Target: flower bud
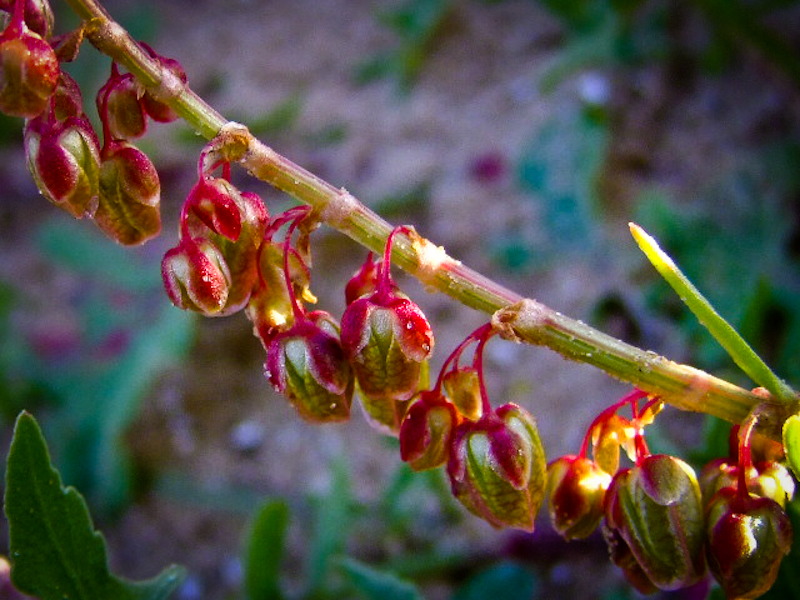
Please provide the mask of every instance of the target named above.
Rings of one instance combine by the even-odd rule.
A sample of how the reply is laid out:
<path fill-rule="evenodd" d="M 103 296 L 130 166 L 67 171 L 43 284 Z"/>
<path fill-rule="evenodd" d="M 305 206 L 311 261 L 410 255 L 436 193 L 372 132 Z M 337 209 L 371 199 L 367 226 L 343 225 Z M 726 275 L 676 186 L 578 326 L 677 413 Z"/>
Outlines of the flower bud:
<path fill-rule="evenodd" d="M 706 540 L 706 551 L 709 567 L 729 598 L 745 599 L 758 597 L 767 591 L 775 581 L 782 559 L 790 551 L 793 535 L 790 520 L 782 508 L 772 499 L 739 494 L 736 489 L 729 487 L 719 491 L 710 502 L 707 511 Z"/>
<path fill-rule="evenodd" d="M 210 316 L 218 314 L 226 304 L 231 280 L 229 269 L 219 249 L 208 240 L 184 238 L 177 246 L 166 253 L 162 261 L 162 276 L 166 291 L 172 302 L 178 307 L 185 310 L 191 310 Z"/>
<path fill-rule="evenodd" d="M 548 479 L 547 486 L 548 508 L 551 520 L 555 529 L 567 540 L 584 538 L 593 533 L 603 518 L 603 503 L 605 492 L 611 481 L 611 476 L 603 470 L 595 463 L 587 458 L 575 456 L 563 456 L 548 464 Z"/>
<path fill-rule="evenodd" d="M 160 207 L 160 183 L 157 171 L 148 157 L 134 146 L 122 141 L 115 141 L 103 150 L 99 181 L 99 203 L 94 219 L 99 228 L 109 237 L 124 245 L 132 245 L 141 244 L 161 232 Z"/>
<path fill-rule="evenodd" d="M 315 311 L 298 321 L 289 329 L 276 335 L 269 344 L 266 367 L 267 376 L 276 389 L 287 397 L 302 418 L 314 422 L 330 422 L 347 420 L 349 416 L 354 384 L 351 370 L 342 350 L 338 336 L 338 328 L 333 318 L 322 311 Z"/>
<path fill-rule="evenodd" d="M 448 398 L 450 398 L 460 414 L 465 418 L 474 421 L 478 420 L 482 413 L 482 406 L 479 377 L 477 370 L 472 367 L 462 367 L 456 370 L 448 372 L 443 379 L 443 386 Z"/>
<path fill-rule="evenodd" d="M 700 488 L 694 472 L 689 465 L 677 458 L 664 455 L 652 455 L 644 458 L 634 467 L 620 471 L 615 475 L 606 494 L 605 505 L 606 525 L 618 532 L 647 576 L 661 590 L 676 590 L 696 583 L 704 575 L 703 541 L 703 514 Z"/>
<path fill-rule="evenodd" d="M 39 190 L 49 201 L 79 218 L 94 212 L 98 201 L 100 152 L 99 143 L 90 123 L 85 116 L 71 116 L 62 121 L 42 116 L 27 121 L 24 131 L 24 145 L 28 167 Z"/>
<path fill-rule="evenodd" d="M 784 508 L 787 502 L 793 498 L 795 489 L 794 480 L 787 468 L 779 463 L 772 461 L 763 461 L 748 469 L 746 481 L 748 491 L 756 496 L 770 498 Z M 706 504 L 719 491 L 725 487 L 738 487 L 739 467 L 735 464 L 731 464 L 722 459 L 712 461 L 705 466 L 700 476 L 700 485 Z"/>
<path fill-rule="evenodd" d="M 23 25 L 21 29 L 10 25 L 0 36 L 0 110 L 8 115 L 31 118 L 41 113 L 47 106 L 48 101 L 55 90 L 59 75 L 59 66 L 57 58 L 51 46 L 38 35 L 29 30 Z"/>
<path fill-rule="evenodd" d="M 41 37 L 46 40 L 50 38 L 54 25 L 54 16 L 48 0 L 27 0 L 24 9 L 24 22 L 29 29 Z M 14 9 L 15 0 L 0 0 L 0 10 L 10 13 L 12 13 Z"/>
<path fill-rule="evenodd" d="M 542 503 L 546 479 L 546 464 L 544 450 L 533 418 L 527 411 L 513 404 L 506 404 L 475 422 L 465 421 L 456 429 L 447 468 L 453 494 L 467 509 L 496 527 L 509 526 L 529 531 L 533 530 L 535 517 Z"/>
<path fill-rule="evenodd" d="M 353 367 L 361 393 L 364 409 L 372 424 L 393 433 L 397 432 L 405 410 L 401 403 L 410 399 L 417 390 L 423 361 L 430 357 L 434 342 L 433 334 L 426 318 L 417 305 L 397 291 L 384 295 L 377 292 L 371 296 L 359 298 L 347 307 L 342 320 L 342 345 Z"/>
<path fill-rule="evenodd" d="M 193 235 L 206 235 L 203 225 L 214 233 L 231 241 L 238 240 L 242 226 L 242 194 L 235 186 L 225 179 L 204 177 L 197 182 L 190 192 L 186 200 L 187 212 L 187 224 Z"/>
<path fill-rule="evenodd" d="M 401 426 L 399 436 L 401 457 L 403 461 L 408 462 L 413 470 L 420 471 L 435 468 L 444 464 L 447 460 L 454 430 L 459 421 L 456 407 L 438 391 L 423 391 L 410 406 Z"/>
<path fill-rule="evenodd" d="M 146 132 L 147 126 L 144 109 L 140 100 L 141 90 L 132 74 L 128 73 L 123 75 L 114 74 L 109 82 L 110 90 L 101 90 L 101 94 L 107 92 L 107 110 L 106 117 L 109 131 L 114 139 L 134 139 L 142 136 Z"/>

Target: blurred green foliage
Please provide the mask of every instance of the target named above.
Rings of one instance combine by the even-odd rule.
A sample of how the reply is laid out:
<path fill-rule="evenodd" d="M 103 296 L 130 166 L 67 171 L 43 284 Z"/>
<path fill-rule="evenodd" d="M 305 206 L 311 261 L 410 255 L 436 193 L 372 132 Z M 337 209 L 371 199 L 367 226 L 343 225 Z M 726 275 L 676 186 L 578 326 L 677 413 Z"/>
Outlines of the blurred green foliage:
<path fill-rule="evenodd" d="M 73 292 L 56 306 L 44 299 L 26 296 L 6 282 L 0 305 L 0 319 L 7 323 L 0 335 L 0 379 L 12 382 L 0 395 L 0 415 L 6 417 L 23 408 L 33 409 L 45 402 L 49 407 L 42 421 L 65 481 L 80 487 L 96 509 L 106 514 L 123 508 L 135 486 L 122 437 L 136 417 L 142 400 L 160 376 L 184 356 L 192 339 L 193 319 L 164 301 L 158 266 L 158 257 L 125 249 L 109 243 L 102 235 L 68 218 L 55 218 L 43 224 L 36 234 L 36 246 L 48 263 L 74 281 Z M 11 310 L 17 311 L 19 318 L 9 323 Z"/>

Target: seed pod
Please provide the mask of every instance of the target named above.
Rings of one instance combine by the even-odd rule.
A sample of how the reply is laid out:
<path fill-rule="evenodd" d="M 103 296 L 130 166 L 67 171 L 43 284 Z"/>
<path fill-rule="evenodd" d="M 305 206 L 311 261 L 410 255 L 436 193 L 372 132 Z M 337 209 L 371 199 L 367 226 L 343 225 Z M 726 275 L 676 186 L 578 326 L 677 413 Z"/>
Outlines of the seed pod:
<path fill-rule="evenodd" d="M 61 122 L 51 117 L 40 116 L 27 121 L 24 131 L 24 145 L 28 167 L 36 184 L 44 197 L 57 206 L 64 209 L 77 218 L 81 218 L 86 214 L 93 215 L 98 201 L 100 152 L 99 143 L 90 123 L 84 116 L 70 116 Z"/>
<path fill-rule="evenodd" d="M 314 311 L 285 331 L 278 334 L 272 339 L 268 347 L 266 368 L 268 377 L 275 389 L 285 395 L 301 417 L 311 422 L 330 422 L 348 420 L 353 392 L 353 379 L 352 372 L 342 350 L 338 336 L 338 327 L 333 317 L 322 311 Z"/>
<path fill-rule="evenodd" d="M 783 508 L 794 497 L 795 487 L 795 482 L 787 468 L 779 463 L 772 461 L 763 461 L 749 468 L 746 479 L 748 491 L 756 496 L 769 498 L 775 501 Z M 725 487 L 734 487 L 738 486 L 739 467 L 735 464 L 731 464 L 722 459 L 712 461 L 704 467 L 699 480 L 704 500 L 707 504 L 716 493 Z"/>
<path fill-rule="evenodd" d="M 602 525 L 601 530 L 609 551 L 609 555 L 611 562 L 622 570 L 627 581 L 641 594 L 648 595 L 657 591 L 658 589 L 649 578 L 631 551 L 630 547 L 621 536 L 618 530 Z"/>
<path fill-rule="evenodd" d="M 54 16 L 48 0 L 27 0 L 24 9 L 24 22 L 30 30 L 37 34 L 45 40 L 49 39 L 52 33 L 54 25 Z M 13 14 L 15 0 L 0 0 L 0 10 Z"/>
<path fill-rule="evenodd" d="M 369 253 L 364 263 L 360 268 L 351 278 L 345 286 L 345 299 L 348 306 L 360 297 L 373 294 L 376 290 L 378 277 L 380 269 L 380 265 L 374 261 L 372 253 Z"/>
<path fill-rule="evenodd" d="M 241 192 L 224 179 L 215 179 L 200 181 L 189 195 L 187 202 L 190 207 L 187 216 L 187 233 L 193 237 L 201 237 L 211 240 L 221 251 L 230 270 L 232 281 L 227 303 L 220 315 L 229 315 L 243 308 L 247 303 L 258 280 L 258 252 L 263 241 L 269 218 L 269 214 L 261 198 L 253 192 Z"/>
<path fill-rule="evenodd" d="M 417 391 L 422 364 L 432 353 L 434 339 L 429 323 L 417 305 L 399 292 L 382 293 L 376 291 L 372 296 L 359 298 L 347 307 L 342 320 L 342 345 L 353 367 L 361 393 L 364 409 L 371 424 L 389 433 L 397 433 L 405 411 L 405 406 L 401 403 L 410 399 Z"/>
<path fill-rule="evenodd" d="M 161 229 L 160 210 L 160 184 L 158 174 L 150 159 L 133 145 L 122 141 L 116 141 L 108 144 L 101 154 L 101 163 L 99 179 L 99 203 L 94 219 L 99 228 L 110 238 L 124 245 L 136 245 L 141 244 L 159 234 Z"/>
<path fill-rule="evenodd" d="M 459 421 L 457 411 L 453 404 L 438 391 L 424 391 L 412 402 L 400 428 L 399 437 L 401 457 L 403 461 L 408 462 L 413 470 L 418 471 L 436 468 L 446 462 L 452 441 L 453 432 Z"/>
<path fill-rule="evenodd" d="M 156 98 L 152 92 L 148 90 L 144 94 L 141 99 L 145 111 L 153 120 L 164 123 L 174 121 L 179 115 L 166 103 Z M 186 84 L 188 80 L 186 73 L 181 64 L 176 60 L 159 56 L 148 47 L 143 44 L 148 52 L 161 63 L 161 64 L 175 75 L 181 83 Z"/>
<path fill-rule="evenodd" d="M 477 422 L 464 421 L 455 431 L 447 468 L 453 494 L 467 509 L 496 527 L 508 526 L 530 531 L 534 529 L 534 519 L 542 503 L 546 480 L 546 462 L 543 448 L 533 417 L 526 411 L 515 404 L 507 404 L 498 408 L 494 413 L 486 414 Z"/>
<path fill-rule="evenodd" d="M 673 590 L 689 586 L 700 580 L 704 574 L 703 541 L 703 515 L 701 493 L 694 471 L 689 465 L 677 458 L 664 455 L 652 455 L 641 459 L 635 467 L 619 471 L 614 477 L 606 494 L 605 507 L 606 525 L 618 532 L 647 576 L 661 590 Z"/>
<path fill-rule="evenodd" d="M 729 487 L 720 490 L 712 499 L 707 509 L 706 550 L 709 567 L 729 598 L 745 599 L 756 598 L 769 590 L 776 578 L 782 559 L 790 551 L 793 535 L 791 522 L 779 504 L 771 499 L 739 494 L 735 488 Z"/>
<path fill-rule="evenodd" d="M 59 78 L 59 66 L 57 58 L 51 46 L 37 34 L 31 31 L 23 24 L 19 27 L 14 26 L 13 21 L 0 36 L 0 111 L 12 116 L 31 118 L 36 116 L 44 111 L 50 98 L 54 92 Z"/>
<path fill-rule="evenodd" d="M 147 123 L 144 110 L 140 99 L 141 95 L 141 89 L 131 73 L 121 75 L 114 73 L 108 83 L 109 89 L 101 89 L 100 94 L 107 93 L 107 122 L 110 134 L 115 139 L 133 139 L 143 136 L 147 129 Z"/>
<path fill-rule="evenodd" d="M 482 406 L 479 377 L 477 370 L 472 367 L 461 367 L 447 373 L 443 379 L 443 386 L 447 396 L 454 404 L 461 416 L 472 421 L 478 420 L 482 414 Z"/>
<path fill-rule="evenodd" d="M 594 462 L 586 458 L 572 455 L 560 457 L 548 465 L 548 476 L 547 491 L 549 515 L 555 529 L 567 540 L 585 538 L 595 531 L 603 517 L 603 502 L 605 493 L 611 481 L 611 476 L 603 470 Z"/>
<path fill-rule="evenodd" d="M 184 238 L 177 246 L 166 253 L 162 261 L 162 277 L 166 291 L 171 301 L 179 308 L 199 312 L 207 316 L 218 315 L 226 303 L 231 280 L 229 270 L 219 249 L 208 240 Z"/>

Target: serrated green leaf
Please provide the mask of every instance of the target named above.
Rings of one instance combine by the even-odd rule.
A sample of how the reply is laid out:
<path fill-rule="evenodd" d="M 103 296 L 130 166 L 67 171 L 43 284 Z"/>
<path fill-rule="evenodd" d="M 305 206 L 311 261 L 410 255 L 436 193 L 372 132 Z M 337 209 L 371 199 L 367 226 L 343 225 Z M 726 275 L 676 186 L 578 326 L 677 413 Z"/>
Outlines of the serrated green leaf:
<path fill-rule="evenodd" d="M 280 587 L 279 576 L 279 569 L 284 547 L 286 527 L 288 523 L 289 511 L 286 503 L 276 499 L 262 505 L 254 517 L 250 527 L 244 555 L 244 588 L 248 600 L 279 600 L 284 597 Z"/>
<path fill-rule="evenodd" d="M 416 586 L 390 573 L 378 570 L 360 561 L 350 558 L 344 558 L 337 562 L 350 581 L 364 597 L 370 600 L 424 600 Z"/>
<path fill-rule="evenodd" d="M 58 472 L 51 463 L 45 440 L 34 418 L 29 413 L 22 413 L 17 420 L 8 459 L 6 475 L 5 512 L 9 522 L 10 550 L 13 583 L 19 590 L 42 600 L 165 600 L 184 578 L 182 569 L 172 566 L 153 579 L 142 582 L 129 582 L 112 575 L 109 571 L 104 538 L 94 528 L 84 499 L 75 488 L 63 486 Z"/>
<path fill-rule="evenodd" d="M 511 562 L 502 562 L 481 571 L 471 578 L 461 587 L 457 590 L 452 600 L 482 600 L 490 598 L 501 598 L 505 600 L 529 600 L 535 597 L 538 585 L 536 574 L 530 569 Z"/>
<path fill-rule="evenodd" d="M 796 478 L 800 479 L 800 414 L 795 414 L 788 418 L 783 425 L 782 436 L 783 442 L 788 464 Z"/>

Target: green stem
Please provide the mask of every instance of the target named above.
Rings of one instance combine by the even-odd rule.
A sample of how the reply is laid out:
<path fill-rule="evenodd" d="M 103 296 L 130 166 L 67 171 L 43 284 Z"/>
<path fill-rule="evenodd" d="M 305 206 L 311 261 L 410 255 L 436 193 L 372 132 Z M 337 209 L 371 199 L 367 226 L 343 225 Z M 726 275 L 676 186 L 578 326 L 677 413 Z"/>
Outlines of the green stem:
<path fill-rule="evenodd" d="M 493 322 L 507 338 L 548 347 L 568 358 L 593 365 L 682 409 L 707 413 L 738 424 L 762 399 L 747 391 L 690 366 L 679 364 L 632 346 L 558 313 L 534 300 L 525 299 L 448 256 L 445 251 L 413 232 L 396 236 L 392 253 L 393 262 L 417 278 L 427 287 L 447 294 L 466 306 L 494 315 Z M 244 126 L 226 121 L 212 108 L 144 52 L 95 0 L 66 0 L 86 24 L 86 36 L 101 52 L 111 57 L 130 71 L 150 90 L 156 93 L 204 137 L 219 140 L 219 147 L 229 153 L 230 160 L 237 160 L 253 175 L 311 206 L 322 221 L 375 252 L 380 254 L 393 227 L 343 189 L 337 188 L 282 156 L 252 136 Z"/>
<path fill-rule="evenodd" d="M 753 381 L 767 389 L 779 401 L 789 402 L 794 400 L 795 393 L 786 383 L 779 379 L 731 325 L 719 315 L 710 303 L 680 270 L 670 257 L 660 248 L 658 242 L 637 225 L 630 222 L 629 226 L 634 239 L 653 265 L 697 318 L 709 331 L 736 363 Z"/>

